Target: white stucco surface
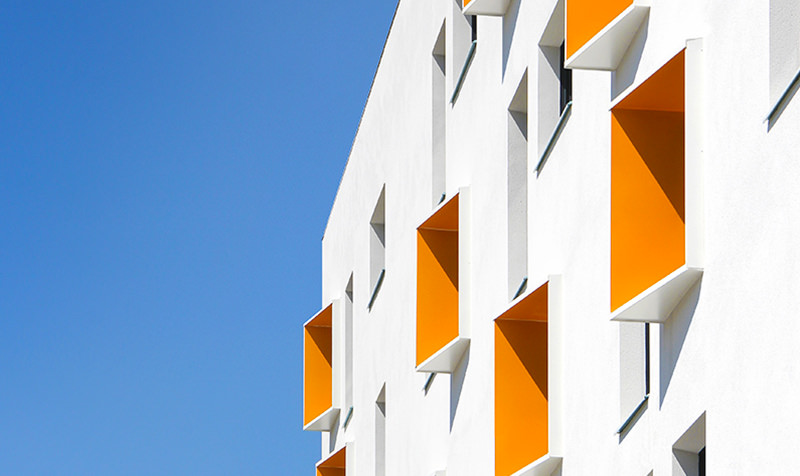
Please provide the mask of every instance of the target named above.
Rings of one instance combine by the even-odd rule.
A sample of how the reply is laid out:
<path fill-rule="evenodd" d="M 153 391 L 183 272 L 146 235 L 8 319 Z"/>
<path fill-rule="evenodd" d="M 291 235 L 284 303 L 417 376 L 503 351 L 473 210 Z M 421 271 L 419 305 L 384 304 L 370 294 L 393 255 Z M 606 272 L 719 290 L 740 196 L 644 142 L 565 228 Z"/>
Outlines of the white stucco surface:
<path fill-rule="evenodd" d="M 508 107 L 524 74 L 528 71 L 528 291 L 547 281 L 550 275 L 561 275 L 563 349 L 561 410 L 563 415 L 562 465 L 555 475 L 677 475 L 672 445 L 704 414 L 708 474 L 753 476 L 799 474 L 800 417 L 794 397 L 800 390 L 800 100 L 792 97 L 775 121 L 764 123 L 779 88 L 797 70 L 800 34 L 793 35 L 784 20 L 797 17 L 797 2 L 771 1 L 652 0 L 648 18 L 615 72 L 573 70 L 573 112 L 540 174 L 535 171 L 542 140 L 538 121 L 540 41 L 557 0 L 511 0 L 506 16 L 479 16 L 477 50 L 454 105 L 446 105 L 446 198 L 469 187 L 469 247 L 462 249 L 461 263 L 468 263 L 468 295 L 460 305 L 468 317 L 469 348 L 453 374 L 437 374 L 426 393 L 427 374 L 415 371 L 416 228 L 432 211 L 433 52 L 443 21 L 446 34 L 446 100 L 450 97 L 471 41 L 466 20 L 453 0 L 401 0 L 322 241 L 322 307 L 342 297 L 353 274 L 353 416 L 345 429 L 341 418 L 333 432 L 322 432 L 321 459 L 348 443 L 348 476 L 370 476 L 376 469 L 375 403 L 385 384 L 386 476 L 428 476 L 444 470 L 448 476 L 494 474 L 494 319 L 509 306 L 507 191 Z M 664 324 L 650 324 L 650 396 L 642 413 L 620 437 L 621 379 L 620 323 L 610 321 L 610 107 L 697 37 L 704 41 L 703 141 L 703 275 Z M 370 220 L 385 186 L 385 279 L 370 310 Z"/>

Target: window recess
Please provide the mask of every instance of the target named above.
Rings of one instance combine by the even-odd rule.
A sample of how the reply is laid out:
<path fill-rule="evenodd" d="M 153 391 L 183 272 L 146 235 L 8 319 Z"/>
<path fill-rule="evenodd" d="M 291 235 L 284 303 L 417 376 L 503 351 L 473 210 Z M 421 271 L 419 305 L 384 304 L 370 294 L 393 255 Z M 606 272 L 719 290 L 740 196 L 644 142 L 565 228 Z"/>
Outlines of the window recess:
<path fill-rule="evenodd" d="M 566 54 L 567 58 L 566 65 L 569 69 L 616 70 L 632 41 L 649 14 L 649 0 L 566 0 Z"/>
<path fill-rule="evenodd" d="M 665 322 L 680 301 L 702 277 L 704 239 L 702 162 L 703 158 L 703 105 L 702 40 L 689 40 L 687 47 L 611 108 L 611 305 L 612 321 Z"/>
<path fill-rule="evenodd" d="M 469 273 L 469 188 L 461 188 L 458 194 L 440 206 L 417 229 L 417 304 L 416 327 L 416 355 L 417 371 L 452 373 L 469 345 L 469 309 L 468 305 Z"/>
<path fill-rule="evenodd" d="M 338 300 L 327 307 L 308 320 L 304 325 L 304 431 L 331 431 L 339 415 L 337 379 L 334 379 L 339 363 L 335 357 L 336 351 L 334 343 L 334 313 L 338 311 Z"/>
<path fill-rule="evenodd" d="M 564 5 L 564 0 L 559 0 L 551 14 L 544 32 L 539 42 L 538 57 L 538 92 L 537 111 L 538 125 L 537 129 L 538 159 L 536 166 L 536 171 L 538 175 L 552 152 L 571 114 L 572 104 L 572 71 L 565 68 Z"/>
<path fill-rule="evenodd" d="M 559 276 L 550 276 L 548 281 L 530 293 L 518 299 L 495 320 L 495 473 L 499 476 L 550 475 L 561 463 L 563 453 L 562 436 L 562 391 L 561 280 Z"/>
<path fill-rule="evenodd" d="M 528 81 L 526 70 L 508 107 L 507 130 L 507 196 L 508 268 L 508 296 L 511 301 L 526 290 L 528 255 L 527 245 L 528 211 Z"/>
<path fill-rule="evenodd" d="M 673 476 L 705 476 L 706 472 L 706 415 L 704 412 L 683 434 L 675 443 L 672 448 L 673 460 Z"/>
<path fill-rule="evenodd" d="M 385 222 L 385 185 L 380 194 L 372 214 L 370 221 L 370 238 L 369 242 L 370 252 L 370 299 L 367 307 L 371 310 L 373 306 L 385 278 L 386 227 Z"/>

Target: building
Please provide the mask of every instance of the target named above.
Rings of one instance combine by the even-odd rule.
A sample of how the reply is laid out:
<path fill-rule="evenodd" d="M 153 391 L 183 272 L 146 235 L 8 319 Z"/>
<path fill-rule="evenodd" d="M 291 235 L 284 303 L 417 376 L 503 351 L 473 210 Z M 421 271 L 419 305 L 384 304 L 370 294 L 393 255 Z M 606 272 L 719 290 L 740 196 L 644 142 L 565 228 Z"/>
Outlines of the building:
<path fill-rule="evenodd" d="M 322 310 L 305 324 L 305 429 L 322 432 L 318 475 L 376 476 L 487 475 L 703 475 L 800 475 L 800 412 L 795 399 L 800 389 L 800 100 L 796 96 L 800 58 L 800 2 L 793 0 L 718 2 L 707 0 L 462 0 L 400 0 L 323 239 Z"/>

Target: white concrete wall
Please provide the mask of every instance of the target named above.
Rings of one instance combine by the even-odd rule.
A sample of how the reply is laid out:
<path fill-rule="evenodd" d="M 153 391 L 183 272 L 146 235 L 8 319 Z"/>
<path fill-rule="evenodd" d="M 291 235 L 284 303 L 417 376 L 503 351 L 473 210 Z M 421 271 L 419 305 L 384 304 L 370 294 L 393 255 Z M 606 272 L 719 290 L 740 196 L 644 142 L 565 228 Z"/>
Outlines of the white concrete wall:
<path fill-rule="evenodd" d="M 375 405 L 385 384 L 386 476 L 427 476 L 445 468 L 448 475 L 494 475 L 493 319 L 508 306 L 507 140 L 508 106 L 524 72 L 528 70 L 528 261 L 529 291 L 557 273 L 563 277 L 564 386 L 564 475 L 673 475 L 673 445 L 705 411 L 708 474 L 749 476 L 796 474 L 800 465 L 800 417 L 794 398 L 800 390 L 800 246 L 800 98 L 793 98 L 770 127 L 762 121 L 772 106 L 781 51 L 795 52 L 800 44 L 771 47 L 769 1 L 653 0 L 647 26 L 640 31 L 617 72 L 574 71 L 572 115 L 540 175 L 534 171 L 540 148 L 538 136 L 539 43 L 556 0 L 512 1 L 504 17 L 480 17 L 477 52 L 455 105 L 447 108 L 446 189 L 448 198 L 467 185 L 471 192 L 471 346 L 454 375 L 437 374 L 427 394 L 422 390 L 428 375 L 415 373 L 416 228 L 432 211 L 432 52 L 442 24 L 446 20 L 446 85 L 449 98 L 468 46 L 459 11 L 453 0 L 401 0 L 323 239 L 322 305 L 343 297 L 351 272 L 354 277 L 354 414 L 348 426 L 322 435 L 322 457 L 352 441 L 349 476 L 368 476 L 375 472 Z M 665 325 L 651 324 L 651 394 L 647 408 L 622 439 L 615 432 L 620 424 L 620 324 L 609 321 L 610 211 L 610 103 L 640 83 L 684 47 L 689 38 L 704 38 L 706 63 L 705 272 L 700 286 L 693 289 Z M 384 184 L 386 203 L 385 280 L 370 311 L 370 218 Z M 772 1 L 772 7 L 793 9 L 793 2 Z"/>

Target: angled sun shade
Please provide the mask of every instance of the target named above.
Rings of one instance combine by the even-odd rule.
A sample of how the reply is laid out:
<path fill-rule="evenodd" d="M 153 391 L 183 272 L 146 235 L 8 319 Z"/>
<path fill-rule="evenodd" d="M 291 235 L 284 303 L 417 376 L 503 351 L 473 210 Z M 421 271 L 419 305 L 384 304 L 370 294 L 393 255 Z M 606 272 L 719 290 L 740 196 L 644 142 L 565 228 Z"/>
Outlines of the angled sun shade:
<path fill-rule="evenodd" d="M 347 473 L 346 468 L 346 459 L 347 447 L 345 446 L 324 460 L 319 462 L 316 466 L 316 476 L 346 476 Z"/>
<path fill-rule="evenodd" d="M 612 319 L 620 321 L 664 322 L 687 292 L 702 276 L 703 219 L 702 214 L 702 109 L 701 40 L 691 40 L 687 47 L 612 108 L 611 167 L 611 303 Z"/>
<path fill-rule="evenodd" d="M 514 302 L 511 307 L 495 320 L 495 474 L 499 476 L 550 475 L 561 463 L 560 408 L 561 397 L 560 370 L 560 277 L 551 276 L 549 281 L 530 293 Z"/>
<path fill-rule="evenodd" d="M 460 268 L 461 250 L 466 246 L 460 228 L 460 212 L 468 202 L 464 188 L 460 193 L 442 205 L 417 228 L 417 282 L 416 361 L 418 371 L 450 373 L 454 370 L 469 344 L 469 339 L 465 332 L 464 319 L 465 309 L 461 309 L 460 303 L 463 297 L 460 285 L 464 284 L 464 269 Z"/>
<path fill-rule="evenodd" d="M 615 70 L 629 47 L 634 37 L 649 13 L 648 3 L 638 0 L 566 0 L 566 67 L 572 69 Z"/>
<path fill-rule="evenodd" d="M 338 416 L 339 410 L 334 406 L 333 351 L 333 316 L 334 305 L 330 304 L 304 324 L 304 430 L 313 431 L 330 431 Z"/>
<path fill-rule="evenodd" d="M 505 14 L 509 4 L 509 0 L 462 0 L 463 13 L 466 15 L 478 15 L 501 16 Z"/>

